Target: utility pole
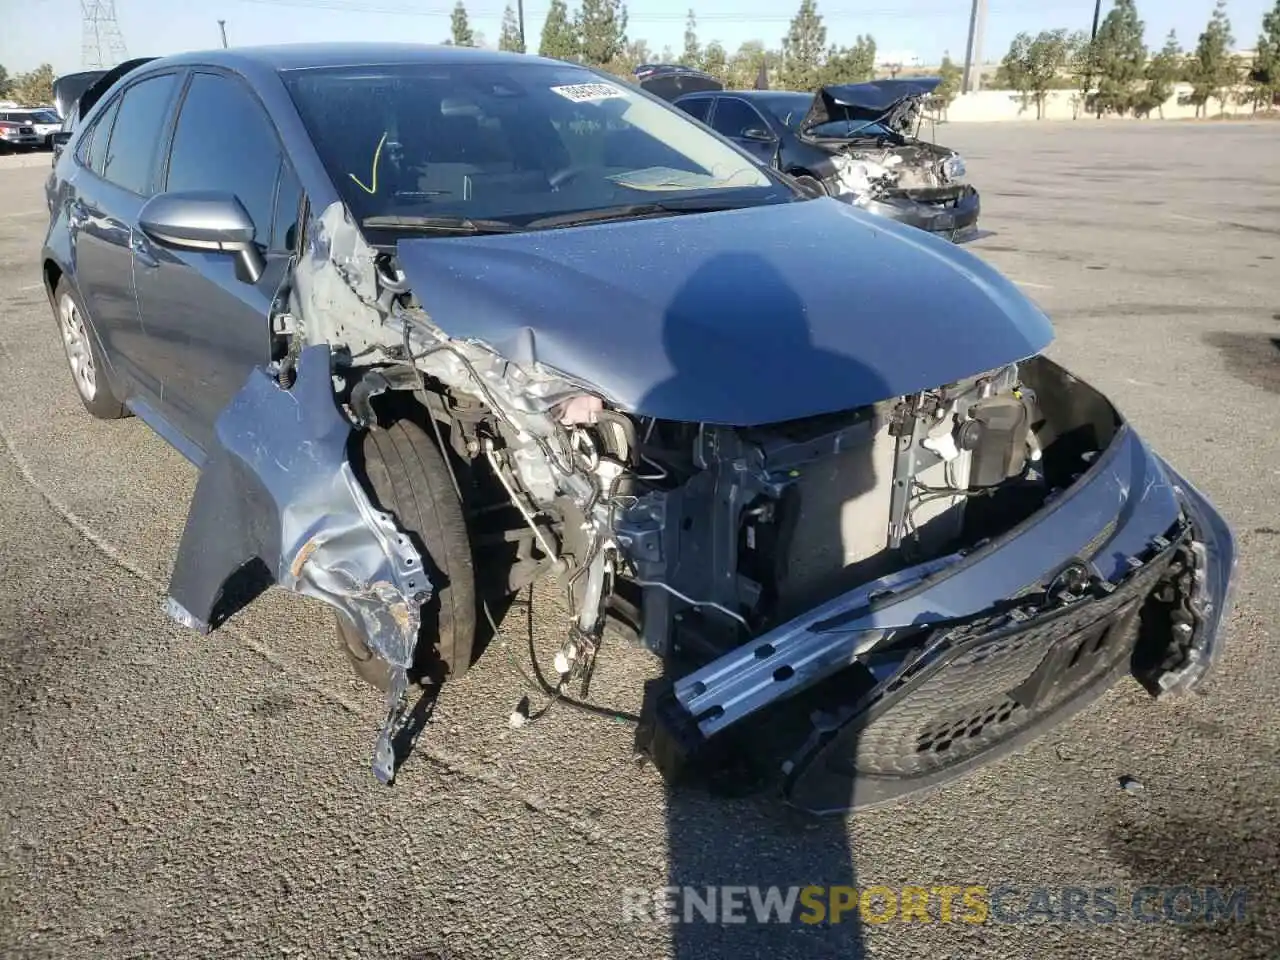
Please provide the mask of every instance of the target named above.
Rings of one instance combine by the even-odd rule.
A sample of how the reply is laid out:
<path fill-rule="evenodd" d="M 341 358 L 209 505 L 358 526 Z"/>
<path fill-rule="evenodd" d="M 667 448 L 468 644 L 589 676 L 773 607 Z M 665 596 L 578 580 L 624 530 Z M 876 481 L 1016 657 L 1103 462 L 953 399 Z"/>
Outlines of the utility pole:
<path fill-rule="evenodd" d="M 1102 0 L 1095 0 L 1095 7 L 1092 24 L 1091 39 L 1096 39 L 1096 35 L 1098 31 L 1101 5 Z"/>
<path fill-rule="evenodd" d="M 977 90 L 980 85 L 983 34 L 985 30 L 986 9 L 987 5 L 986 0 L 973 0 L 963 76 L 962 81 L 962 94 Z"/>
<path fill-rule="evenodd" d="M 222 46 L 225 50 L 228 46 L 225 25 L 226 21 L 219 18 L 218 23 L 221 35 Z"/>
<path fill-rule="evenodd" d="M 523 0 L 517 0 L 517 5 L 518 25 L 521 51 L 526 53 L 528 52 L 525 37 L 525 26 Z"/>

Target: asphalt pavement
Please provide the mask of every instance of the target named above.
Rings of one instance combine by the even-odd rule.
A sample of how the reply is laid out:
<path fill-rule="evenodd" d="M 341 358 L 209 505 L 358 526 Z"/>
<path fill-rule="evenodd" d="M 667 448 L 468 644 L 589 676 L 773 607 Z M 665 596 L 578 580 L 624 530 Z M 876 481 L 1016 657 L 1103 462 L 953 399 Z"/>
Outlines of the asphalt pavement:
<path fill-rule="evenodd" d="M 47 158 L 0 159 L 0 752 L 0 957 L 385 957 L 389 958 L 810 957 L 1274 957 L 1280 954 L 1280 655 L 1276 642 L 1280 546 L 1280 123 L 1086 123 L 940 126 L 939 139 L 964 151 L 983 198 L 982 236 L 970 245 L 1045 307 L 1059 330 L 1050 354 L 1105 391 L 1151 444 L 1220 505 L 1241 538 L 1240 586 L 1221 664 L 1204 694 L 1158 704 L 1127 679 L 1087 710 L 1019 752 L 935 793 L 835 823 L 807 821 L 764 798 L 728 799 L 667 790 L 653 770 L 635 763 L 630 725 L 555 707 L 535 724 L 512 730 L 507 718 L 525 693 L 524 609 L 514 607 L 473 672 L 444 691 L 394 787 L 380 787 L 368 771 L 381 702 L 356 681 L 334 643 L 330 613 L 317 603 L 272 590 L 207 638 L 166 620 L 161 601 L 196 472 L 137 420 L 95 423 L 80 408 L 39 278 Z M 676 885 L 1005 886 L 1010 904 L 1049 906 L 979 923 L 912 921 L 768 924 L 640 923 L 625 917 L 626 891 Z M 1211 924 L 1134 919 L 1124 893 L 1141 887 L 1245 890 L 1243 917 Z M 592 700 L 631 712 L 659 666 L 640 651 L 607 647 L 592 686 Z M 1116 918 L 1063 917 L 1064 887 L 1121 890 Z M 534 637 L 548 660 L 563 634 L 565 612 L 550 592 L 533 604 Z"/>

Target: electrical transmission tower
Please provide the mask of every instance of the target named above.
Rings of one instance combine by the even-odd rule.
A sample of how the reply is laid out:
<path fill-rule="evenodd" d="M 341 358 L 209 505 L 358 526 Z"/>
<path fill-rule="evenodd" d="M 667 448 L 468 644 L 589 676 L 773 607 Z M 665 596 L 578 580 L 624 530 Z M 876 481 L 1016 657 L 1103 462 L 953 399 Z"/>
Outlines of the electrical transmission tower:
<path fill-rule="evenodd" d="M 82 16 L 82 68 L 87 69 L 108 69 L 124 61 L 127 57 L 125 45 L 118 23 L 115 8 L 115 0 L 81 0 Z"/>

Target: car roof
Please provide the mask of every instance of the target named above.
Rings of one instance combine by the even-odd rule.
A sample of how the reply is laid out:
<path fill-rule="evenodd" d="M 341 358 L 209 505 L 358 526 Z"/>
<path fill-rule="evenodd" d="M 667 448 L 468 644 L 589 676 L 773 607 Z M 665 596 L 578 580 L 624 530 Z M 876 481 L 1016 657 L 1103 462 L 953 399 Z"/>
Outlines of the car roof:
<path fill-rule="evenodd" d="M 300 43 L 239 47 L 188 52 L 160 58 L 146 65 L 148 70 L 193 64 L 223 66 L 235 70 L 253 72 L 264 70 L 285 71 L 350 66 L 361 66 L 405 63 L 438 64 L 539 62 L 549 64 L 564 63 L 540 57 L 449 45 L 379 42 L 343 42 L 339 43 Z"/>

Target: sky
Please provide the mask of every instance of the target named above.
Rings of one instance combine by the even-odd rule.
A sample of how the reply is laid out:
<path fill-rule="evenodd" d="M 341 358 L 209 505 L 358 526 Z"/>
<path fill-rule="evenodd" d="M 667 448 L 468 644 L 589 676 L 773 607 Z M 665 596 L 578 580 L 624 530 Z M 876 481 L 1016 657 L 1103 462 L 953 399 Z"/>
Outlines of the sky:
<path fill-rule="evenodd" d="M 439 42 L 449 36 L 449 14 L 455 0 L 115 0 L 117 17 L 129 56 L 156 55 L 220 46 L 218 19 L 225 19 L 228 42 L 233 45 L 345 39 Z M 861 32 L 873 35 L 881 51 L 914 51 L 926 65 L 939 62 L 944 52 L 963 60 L 972 0 L 816 0 L 831 43 L 848 44 Z M 682 49 L 685 18 L 691 1 L 699 17 L 698 32 L 701 43 L 717 40 L 731 52 L 746 40 L 759 39 L 776 48 L 800 0 L 628 0 L 630 38 L 646 38 L 655 54 L 668 44 L 677 52 Z M 0 0 L 0 63 L 13 75 L 49 61 L 57 74 L 82 70 L 81 0 Z M 988 0 L 987 29 L 982 51 L 984 61 L 998 62 L 1016 33 L 1061 27 L 1088 30 L 1092 18 L 1093 0 Z M 1214 0 L 1137 0 L 1149 46 L 1160 47 L 1168 30 L 1175 28 L 1184 47 L 1193 47 L 1211 12 Z M 1238 48 L 1253 48 L 1264 13 L 1276 0 L 1227 0 Z M 466 0 L 472 28 L 482 33 L 487 44 L 496 47 L 505 0 Z M 525 0 L 526 37 L 535 52 L 549 0 Z M 1103 0 L 1103 16 L 1112 3 Z"/>

